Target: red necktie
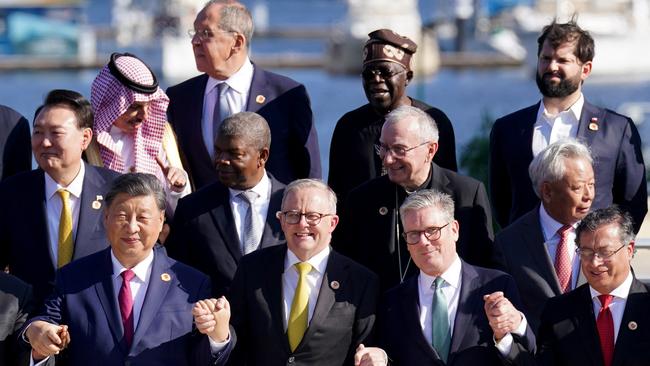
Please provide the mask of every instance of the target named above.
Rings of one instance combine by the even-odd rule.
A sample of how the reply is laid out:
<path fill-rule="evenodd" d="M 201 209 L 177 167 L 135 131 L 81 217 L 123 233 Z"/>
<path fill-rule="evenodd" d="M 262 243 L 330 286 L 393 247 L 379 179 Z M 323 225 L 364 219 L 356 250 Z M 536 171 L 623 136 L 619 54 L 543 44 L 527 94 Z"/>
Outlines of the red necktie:
<path fill-rule="evenodd" d="M 609 306 L 613 299 L 613 295 L 599 295 L 598 297 L 601 304 L 601 308 L 598 314 L 597 321 L 597 325 L 603 357 L 604 362 L 604 366 L 609 366 L 611 365 L 614 352 L 615 343 L 614 342 L 614 327 L 612 315 Z"/>
<path fill-rule="evenodd" d="M 560 240 L 557 247 L 554 265 L 560 286 L 561 291 L 565 293 L 571 290 L 571 264 L 568 252 L 568 235 L 569 231 L 572 227 L 568 225 L 563 225 L 557 232 L 560 237 Z"/>
<path fill-rule="evenodd" d="M 130 281 L 135 275 L 131 269 L 121 272 L 123 279 L 122 285 L 119 290 L 118 299 L 124 331 L 124 338 L 129 349 L 131 345 L 134 333 L 133 304 L 133 300 L 131 292 Z"/>

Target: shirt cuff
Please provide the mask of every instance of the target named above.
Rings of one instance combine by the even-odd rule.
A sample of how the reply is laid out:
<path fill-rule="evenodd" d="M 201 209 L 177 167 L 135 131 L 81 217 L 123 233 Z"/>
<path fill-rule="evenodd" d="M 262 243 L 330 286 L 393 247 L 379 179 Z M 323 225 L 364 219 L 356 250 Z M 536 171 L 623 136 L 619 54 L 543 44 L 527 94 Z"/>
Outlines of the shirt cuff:
<path fill-rule="evenodd" d="M 493 335 L 493 339 L 495 346 L 502 356 L 506 356 L 510 353 L 514 340 L 512 334 L 522 337 L 525 335 L 527 324 L 526 318 L 524 314 L 520 312 L 522 319 L 519 326 L 512 332 L 505 335 L 501 340 L 497 342 Z"/>
<path fill-rule="evenodd" d="M 227 339 L 223 342 L 217 342 L 208 336 L 208 338 L 212 355 L 216 355 L 223 351 L 226 348 L 230 342 L 230 334 L 229 334 Z"/>
<path fill-rule="evenodd" d="M 38 366 L 45 365 L 45 364 L 49 358 L 49 356 L 45 358 L 37 363 L 36 363 L 31 354 L 31 349 L 30 351 L 30 366 Z"/>

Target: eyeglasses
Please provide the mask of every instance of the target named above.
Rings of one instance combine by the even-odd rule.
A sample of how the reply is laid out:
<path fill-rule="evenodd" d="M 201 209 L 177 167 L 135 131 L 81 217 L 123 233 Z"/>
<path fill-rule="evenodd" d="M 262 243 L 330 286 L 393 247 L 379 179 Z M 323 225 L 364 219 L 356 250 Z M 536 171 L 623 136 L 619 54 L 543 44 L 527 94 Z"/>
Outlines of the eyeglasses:
<path fill-rule="evenodd" d="M 332 216 L 335 214 L 323 214 L 315 212 L 309 212 L 303 213 L 296 211 L 279 211 L 275 214 L 278 219 L 282 216 L 284 216 L 284 219 L 287 224 L 298 224 L 300 221 L 302 216 L 304 216 L 306 221 L 309 226 L 314 226 L 318 225 L 321 221 L 323 217 Z"/>
<path fill-rule="evenodd" d="M 378 156 L 382 159 L 389 153 L 392 153 L 395 157 L 402 158 L 407 155 L 406 153 L 417 148 L 425 145 L 431 142 L 430 141 L 426 141 L 414 147 L 407 148 L 400 146 L 392 146 L 392 147 L 382 143 L 374 145 L 375 151 Z"/>
<path fill-rule="evenodd" d="M 430 227 L 423 230 L 418 230 L 406 232 L 402 233 L 403 238 L 406 240 L 407 244 L 414 245 L 420 242 L 421 236 L 423 233 L 427 240 L 432 241 L 438 240 L 441 236 L 441 230 L 451 223 L 448 223 L 440 227 Z"/>
<path fill-rule="evenodd" d="M 199 30 L 199 31 L 192 29 L 191 29 L 187 31 L 188 36 L 192 39 L 196 36 L 202 41 L 206 41 L 215 36 L 215 33 L 235 33 L 235 31 L 220 30 L 214 31 L 207 29 Z"/>
<path fill-rule="evenodd" d="M 361 74 L 364 79 L 372 79 L 376 76 L 378 76 L 382 79 L 384 80 L 389 79 L 393 77 L 402 73 L 406 72 L 406 70 L 397 71 L 397 72 L 387 69 L 364 69 Z"/>
<path fill-rule="evenodd" d="M 576 248 L 575 252 L 579 255 L 581 259 L 587 261 L 591 261 L 595 255 L 599 259 L 605 261 L 609 260 L 612 256 L 621 250 L 627 244 L 622 244 L 618 249 L 614 250 L 605 250 L 607 249 L 595 251 L 591 249 L 583 248 Z"/>

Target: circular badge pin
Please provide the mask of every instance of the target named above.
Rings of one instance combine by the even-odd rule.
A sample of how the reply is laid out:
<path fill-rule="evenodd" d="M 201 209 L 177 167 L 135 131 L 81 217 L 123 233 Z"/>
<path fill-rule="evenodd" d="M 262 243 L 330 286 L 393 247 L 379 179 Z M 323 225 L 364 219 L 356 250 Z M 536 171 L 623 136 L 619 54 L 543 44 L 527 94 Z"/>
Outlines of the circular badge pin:
<path fill-rule="evenodd" d="M 96 210 L 99 210 L 101 207 L 101 202 L 98 200 L 96 200 L 92 202 L 91 207 Z"/>
<path fill-rule="evenodd" d="M 634 321 L 630 321 L 628 324 L 628 328 L 631 330 L 636 330 L 638 328 L 638 324 Z"/>
<path fill-rule="evenodd" d="M 261 95 L 257 95 L 255 100 L 258 104 L 262 104 L 264 103 L 266 98 L 264 97 L 266 96 Z"/>
<path fill-rule="evenodd" d="M 331 288 L 335 290 L 339 289 L 340 285 L 341 284 L 337 281 L 335 280 L 330 283 Z"/>
<path fill-rule="evenodd" d="M 385 215 L 389 212 L 388 211 L 387 207 L 380 207 L 379 210 L 379 214 L 381 215 Z"/>
<path fill-rule="evenodd" d="M 599 128 L 597 123 L 593 122 L 591 122 L 588 127 L 590 129 L 588 130 L 594 131 L 598 131 Z"/>
<path fill-rule="evenodd" d="M 161 280 L 165 282 L 169 282 L 171 280 L 171 276 L 167 273 L 162 273 L 160 277 L 161 277 Z"/>

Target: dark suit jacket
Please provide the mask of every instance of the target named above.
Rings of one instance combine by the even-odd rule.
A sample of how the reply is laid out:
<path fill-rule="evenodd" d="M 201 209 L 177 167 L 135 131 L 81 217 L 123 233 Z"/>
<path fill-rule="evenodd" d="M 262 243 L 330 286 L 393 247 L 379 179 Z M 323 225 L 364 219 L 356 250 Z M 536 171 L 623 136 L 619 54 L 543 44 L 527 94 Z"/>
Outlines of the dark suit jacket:
<path fill-rule="evenodd" d="M 538 206 L 498 233 L 495 239 L 495 267 L 513 276 L 515 280 L 524 305 L 520 310 L 524 312 L 531 327 L 536 334 L 543 308 L 549 298 L 562 294 L 557 276 L 554 267 L 554 259 L 550 257 L 546 248 L 539 215 L 539 206 Z M 579 285 L 586 281 L 581 271 L 578 280 Z"/>
<path fill-rule="evenodd" d="M 4 181 L 0 185 L 0 256 L 0 269 L 8 266 L 11 273 L 32 285 L 37 306 L 50 294 L 53 288 L 56 270 L 51 255 L 46 213 L 44 172 L 39 169 L 19 174 Z M 112 171 L 86 164 L 80 204 L 79 218 L 73 255 L 73 261 L 107 247 L 102 217 L 103 210 L 91 208 L 98 195 L 105 196 L 113 179 L 119 175 Z"/>
<path fill-rule="evenodd" d="M 1 104 L 0 107 L 0 180 L 24 171 L 31 171 L 32 158 L 30 137 L 31 135 L 28 121 L 20 114 L 14 110 Z"/>
<path fill-rule="evenodd" d="M 233 281 L 231 300 L 232 317 L 231 322 L 236 329 L 238 341 L 231 365 L 265 366 L 304 365 L 333 366 L 352 365 L 354 353 L 359 343 L 369 343 L 375 319 L 375 309 L 378 292 L 378 282 L 376 276 L 366 269 L 334 251 L 330 254 L 312 319 L 302 340 L 295 351 L 291 353 L 283 322 L 284 317 L 282 302 L 282 275 L 284 271 L 284 261 L 287 250 L 287 246 L 274 246 L 244 256 Z M 340 287 L 332 286 L 333 281 L 337 281 Z"/>
<path fill-rule="evenodd" d="M 499 271 L 472 266 L 463 261 L 461 272 L 461 286 L 458 307 L 456 315 L 447 365 L 501 365 L 505 360 L 494 346 L 493 333 L 484 310 L 483 295 L 502 290 L 516 308 L 519 308 L 519 297 L 513 279 L 508 275 Z M 393 361 L 392 365 L 444 365 L 437 352 L 424 336 L 420 322 L 418 283 L 418 276 L 413 276 L 397 287 L 393 288 L 385 294 L 385 301 L 380 307 L 377 320 L 379 344 Z M 522 353 L 527 353 L 535 349 L 535 338 L 529 326 L 524 337 L 514 336 L 514 343 L 508 359 L 515 360 Z"/>
<path fill-rule="evenodd" d="M 169 255 L 209 275 L 212 281 L 213 296 L 217 297 L 228 294 L 231 282 L 242 256 L 240 243 L 231 209 L 229 191 L 222 183 L 216 182 L 179 200 L 169 238 L 165 244 Z M 274 214 L 281 209 L 281 203 L 285 185 L 278 181 L 269 174 L 272 188 L 265 228 L 261 239 L 260 248 L 286 243 L 279 221 Z"/>
<path fill-rule="evenodd" d="M 587 283 L 573 291 L 549 300 L 544 310 L 538 337 L 538 344 L 537 365 L 560 366 L 566 365 L 597 366 L 603 366 L 603 359 L 589 287 Z M 648 350 L 650 346 L 650 295 L 646 286 L 634 278 L 628 297 L 616 342 L 612 366 L 634 366 L 649 365 Z M 632 330 L 630 326 L 631 322 L 636 322 L 637 328 Z"/>
<path fill-rule="evenodd" d="M 29 362 L 29 348 L 21 341 L 17 337 L 19 331 L 33 309 L 32 295 L 31 286 L 17 278 L 0 271 L 0 365 L 11 366 L 23 365 Z"/>
<path fill-rule="evenodd" d="M 342 216 L 340 232 L 334 243 L 336 249 L 379 274 L 382 289 L 386 290 L 400 283 L 398 251 L 396 240 L 396 230 L 398 209 L 403 202 L 405 194 L 398 193 L 402 188 L 391 182 L 387 175 L 372 180 L 356 188 L 350 193 Z M 457 244 L 457 250 L 461 258 L 472 264 L 487 266 L 491 263 L 493 231 L 490 206 L 485 189 L 482 183 L 470 177 L 461 175 L 433 164 L 431 181 L 426 188 L 432 188 L 448 194 L 453 198 L 455 205 L 455 219 L 459 221 L 460 235 Z M 400 239 L 400 251 L 402 255 L 402 268 L 406 267 L 410 258 L 404 240 Z M 409 263 L 407 275 L 419 273 L 414 263 Z"/>
<path fill-rule="evenodd" d="M 51 323 L 68 325 L 72 342 L 57 360 L 57 364 L 74 365 L 161 365 L 211 365 L 223 362 L 232 347 L 228 347 L 216 357 L 212 358 L 207 337 L 196 332 L 193 325 L 192 307 L 196 301 L 210 297 L 210 282 L 207 276 L 181 263 L 168 258 L 162 248 L 154 248 L 154 258 L 149 283 L 131 347 L 127 348 L 124 338 L 120 311 L 114 289 L 111 250 L 109 248 L 64 266 L 58 273 L 55 293 L 46 301 L 44 314 L 28 321 L 43 320 Z M 165 281 L 160 277 L 167 273 L 172 279 Z"/>
<path fill-rule="evenodd" d="M 634 220 L 637 233 L 647 212 L 647 192 L 644 161 L 641 150 L 641 142 L 639 134 L 631 119 L 607 109 L 601 109 L 585 101 L 577 132 L 577 139 L 589 146 L 594 159 L 595 187 L 596 195 L 591 209 L 605 208 L 614 203 L 618 204 L 629 211 Z M 539 198 L 535 195 L 528 172 L 528 167 L 533 158 L 532 151 L 533 129 L 539 107 L 538 103 L 534 105 L 498 119 L 493 126 L 490 137 L 490 149 L 489 182 L 490 196 L 498 223 L 504 227 L 533 208 L 539 202 Z M 593 118 L 597 119 L 598 130 L 594 131 L 588 127 Z"/>
<path fill-rule="evenodd" d="M 266 71 L 256 66 L 254 72 L 246 111 L 256 112 L 267 120 L 272 135 L 271 152 L 265 168 L 279 180 L 286 184 L 298 178 L 321 178 L 321 167 L 319 146 L 308 95 L 304 86 L 286 77 Z M 186 162 L 186 166 L 196 190 L 218 180 L 213 162 L 203 142 L 201 125 L 204 93 L 209 76 L 204 74 L 167 89 L 170 100 L 168 111 L 168 118 L 178 138 L 179 148 Z"/>

